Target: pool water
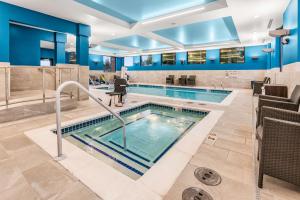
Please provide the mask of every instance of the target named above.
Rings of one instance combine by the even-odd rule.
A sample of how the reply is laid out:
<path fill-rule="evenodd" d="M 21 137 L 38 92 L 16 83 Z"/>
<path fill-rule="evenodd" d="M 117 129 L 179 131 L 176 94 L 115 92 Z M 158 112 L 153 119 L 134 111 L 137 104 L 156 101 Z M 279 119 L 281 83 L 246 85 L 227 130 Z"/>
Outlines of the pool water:
<path fill-rule="evenodd" d="M 151 86 L 147 85 L 131 85 L 129 88 L 129 93 L 135 93 L 139 94 L 152 95 L 165 97 L 169 97 L 183 99 L 212 102 L 217 103 L 221 103 L 231 92 L 232 91 L 220 90 L 216 90 L 198 89 L 194 88 L 176 87 Z"/>
<path fill-rule="evenodd" d="M 187 132 L 198 122 L 206 116 L 207 112 L 197 112 L 189 110 L 184 110 L 178 111 L 171 107 L 162 107 L 150 104 L 137 109 L 122 113 L 121 114 L 126 123 L 126 134 L 127 148 L 124 150 L 122 127 L 117 119 L 112 117 L 99 123 L 75 130 L 64 134 L 65 138 L 86 151 L 95 155 L 100 154 L 108 157 L 118 163 L 117 167 L 121 165 L 124 167 L 141 176 L 150 168 Z"/>

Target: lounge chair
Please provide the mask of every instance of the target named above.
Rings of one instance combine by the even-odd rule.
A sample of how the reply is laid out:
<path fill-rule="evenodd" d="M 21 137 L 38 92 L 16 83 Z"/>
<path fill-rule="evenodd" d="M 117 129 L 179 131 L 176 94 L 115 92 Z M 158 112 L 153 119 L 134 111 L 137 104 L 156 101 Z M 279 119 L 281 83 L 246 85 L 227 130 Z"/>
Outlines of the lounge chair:
<path fill-rule="evenodd" d="M 253 90 L 253 95 L 258 94 L 262 94 L 262 86 L 263 88 L 264 84 L 268 84 L 272 81 L 271 80 L 269 77 L 265 77 L 263 81 L 252 81 L 251 83 Z"/>
<path fill-rule="evenodd" d="M 194 75 L 193 75 L 189 76 L 189 78 L 187 80 L 187 85 L 194 86 L 196 85 L 196 76 Z"/>
<path fill-rule="evenodd" d="M 127 79 L 116 79 L 114 82 L 114 91 L 112 92 L 106 92 L 106 94 L 108 94 L 111 98 L 109 104 L 110 107 L 112 104 L 112 100 L 116 95 L 118 98 L 118 103 L 121 103 L 123 105 L 124 101 L 123 103 L 123 98 L 127 93 L 127 88 L 128 84 L 126 80 Z"/>
<path fill-rule="evenodd" d="M 168 75 L 170 76 L 166 77 L 166 84 L 173 85 L 175 84 L 175 76 L 173 75 Z"/>
<path fill-rule="evenodd" d="M 294 111 L 298 111 L 299 110 L 300 98 L 300 85 L 297 85 L 293 91 L 290 98 L 285 98 L 273 96 L 265 95 L 259 95 L 259 97 L 258 106 L 256 110 L 257 114 L 257 124 L 256 122 L 257 127 L 260 125 L 261 109 L 264 106 L 273 107 L 288 110 Z"/>
<path fill-rule="evenodd" d="M 258 152 L 259 162 L 259 168 L 258 187 L 261 188 L 263 187 L 263 177 L 265 174 L 273 177 L 278 178 L 293 184 L 300 186 L 300 124 L 300 113 L 291 111 L 268 107 L 263 107 L 262 109 L 261 126 L 257 130 L 259 148 Z"/>
<path fill-rule="evenodd" d="M 187 75 L 181 75 L 181 77 L 179 79 L 179 85 L 185 86 L 186 84 L 187 86 Z"/>

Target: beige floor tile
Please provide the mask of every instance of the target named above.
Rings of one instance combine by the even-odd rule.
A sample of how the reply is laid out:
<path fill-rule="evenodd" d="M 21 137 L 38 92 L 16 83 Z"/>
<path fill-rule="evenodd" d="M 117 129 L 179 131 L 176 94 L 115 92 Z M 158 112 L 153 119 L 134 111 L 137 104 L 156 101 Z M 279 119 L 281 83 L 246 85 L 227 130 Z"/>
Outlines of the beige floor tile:
<path fill-rule="evenodd" d="M 4 160 L 9 158 L 9 156 L 6 152 L 4 148 L 3 149 L 2 145 L 0 145 L 0 161 Z"/>
<path fill-rule="evenodd" d="M 17 126 L 15 125 L 11 125 L 9 126 L 1 127 L 0 130 L 0 140 L 9 137 L 22 134 L 21 130 L 20 132 Z"/>
<path fill-rule="evenodd" d="M 42 164 L 23 172 L 24 175 L 26 179 L 30 185 L 41 198 L 46 199 L 53 197 L 56 197 L 63 192 L 69 187 L 69 185 L 73 183 L 73 180 L 62 171 L 57 165 L 52 162 L 48 162 Z"/>
<path fill-rule="evenodd" d="M 253 162 L 253 158 L 254 157 L 243 154 L 231 151 L 230 151 L 228 155 L 228 161 L 237 165 L 237 166 L 246 167 L 252 169 L 254 166 Z"/>
<path fill-rule="evenodd" d="M 24 179 L 20 170 L 18 169 L 16 164 L 14 160 L 12 159 L 6 159 L 8 160 L 0 161 L 0 193 L 1 195 L 1 191 L 7 190 L 12 188 L 16 185 L 23 181 Z"/>
<path fill-rule="evenodd" d="M 38 195 L 28 184 L 24 178 L 22 178 L 19 182 L 9 189 L 2 191 L 1 194 L 0 199 L 3 200 L 37 200 L 41 199 Z"/>
<path fill-rule="evenodd" d="M 62 200 L 101 200 L 101 198 L 97 196 L 92 192 L 85 186 L 82 183 L 78 182 L 74 182 L 74 183 L 69 185 L 67 189 L 60 194 L 54 198 L 53 196 L 51 199 Z"/>
<path fill-rule="evenodd" d="M 268 195 L 273 195 L 275 200 L 296 200 L 300 199 L 300 187 L 298 186 L 293 185 L 281 180 L 265 175 L 264 178 L 264 182 L 263 189 L 261 189 L 261 193 L 262 193 L 265 195 L 270 194 Z"/>
<path fill-rule="evenodd" d="M 214 145 L 220 148 L 226 149 L 228 150 L 237 152 L 245 154 L 251 156 L 252 154 L 252 147 L 248 145 L 229 141 L 228 140 L 224 140 L 219 138 Z"/>
<path fill-rule="evenodd" d="M 33 145 L 35 144 L 24 135 L 16 135 L 18 136 L 14 136 L 1 140 L 0 139 L 0 144 L 3 146 L 6 151 L 14 151 L 19 150 L 26 147 Z"/>
<path fill-rule="evenodd" d="M 51 159 L 51 157 L 39 147 L 35 145 L 31 145 L 31 146 L 24 148 L 18 151 L 16 151 L 11 154 L 12 156 L 15 160 L 18 166 L 21 171 L 29 170 L 29 169 L 37 166 Z"/>

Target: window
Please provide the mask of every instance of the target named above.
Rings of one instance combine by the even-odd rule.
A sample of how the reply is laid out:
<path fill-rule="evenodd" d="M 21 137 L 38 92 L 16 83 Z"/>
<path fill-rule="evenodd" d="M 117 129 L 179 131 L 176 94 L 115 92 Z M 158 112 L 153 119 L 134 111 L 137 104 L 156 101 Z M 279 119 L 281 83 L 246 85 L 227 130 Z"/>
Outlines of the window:
<path fill-rule="evenodd" d="M 148 66 L 152 65 L 152 55 L 145 55 L 141 56 L 141 66 Z"/>
<path fill-rule="evenodd" d="M 162 64 L 165 65 L 175 65 L 176 63 L 176 53 L 165 53 L 163 54 L 162 55 Z"/>
<path fill-rule="evenodd" d="M 71 52 L 67 55 L 69 55 L 69 63 L 72 64 L 76 64 L 76 58 L 77 60 L 76 56 L 76 52 Z"/>
<path fill-rule="evenodd" d="M 105 56 L 103 56 L 104 70 L 104 72 L 115 72 L 115 69 L 116 61 L 115 57 Z"/>
<path fill-rule="evenodd" d="M 40 61 L 40 66 L 48 67 L 53 66 L 53 62 L 52 59 L 43 59 L 43 57 Z"/>
<path fill-rule="evenodd" d="M 129 67 L 133 66 L 133 57 L 125 57 L 124 60 L 124 65 L 125 67 Z"/>
<path fill-rule="evenodd" d="M 229 64 L 233 63 L 235 64 L 240 63 L 244 63 L 245 61 L 245 48 L 243 47 L 239 47 L 237 48 L 232 48 L 220 49 L 220 63 L 223 64 Z"/>
<path fill-rule="evenodd" d="M 199 50 L 201 51 L 196 51 L 188 52 L 188 64 L 205 64 L 206 62 L 206 50 Z"/>

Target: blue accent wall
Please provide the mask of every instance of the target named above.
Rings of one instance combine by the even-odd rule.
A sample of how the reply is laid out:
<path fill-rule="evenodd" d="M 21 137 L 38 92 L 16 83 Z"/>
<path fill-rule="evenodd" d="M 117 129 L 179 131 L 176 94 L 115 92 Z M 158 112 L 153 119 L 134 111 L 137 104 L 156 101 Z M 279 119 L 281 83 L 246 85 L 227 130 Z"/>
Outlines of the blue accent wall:
<path fill-rule="evenodd" d="M 53 61 L 55 57 L 54 53 L 54 50 L 53 49 L 49 49 L 41 48 L 41 53 L 40 57 L 46 59 L 53 59 Z"/>
<path fill-rule="evenodd" d="M 34 11 L 6 3 L 0 1 L 0 40 L 0 62 L 11 62 L 11 64 L 25 64 L 27 65 L 33 63 L 32 65 L 37 65 L 36 59 L 40 53 L 40 50 L 33 52 L 34 51 L 26 52 L 15 52 L 17 44 L 17 41 L 13 41 L 13 38 L 9 37 L 14 34 L 16 33 L 10 33 L 10 22 L 15 22 L 36 27 L 62 33 L 67 33 L 72 34 L 78 36 L 86 37 L 87 39 L 80 40 L 80 50 L 78 55 L 79 59 L 81 65 L 88 65 L 88 45 L 88 37 L 90 37 L 91 32 L 89 26 L 72 22 Z M 36 40 L 35 43 L 31 43 L 35 39 L 25 36 L 31 40 L 25 41 L 27 47 L 32 45 L 32 49 L 36 47 Z M 31 56 L 35 58 L 31 60 L 30 56 L 28 56 L 30 52 L 34 54 Z M 13 55 L 10 55 L 12 52 L 17 54 Z M 63 58 L 63 55 L 60 55 L 60 58 Z M 60 52 L 64 54 L 64 51 L 60 51 Z M 20 37 L 18 41 L 21 41 Z M 22 59 L 26 59 L 23 62 Z M 25 46 L 22 47 L 24 50 Z M 9 59 L 13 59 L 12 61 Z"/>
<path fill-rule="evenodd" d="M 283 45 L 283 64 L 285 65 L 300 61 L 300 54 L 299 50 L 300 48 L 299 39 L 299 35 L 300 35 L 298 27 L 300 22 L 299 19 L 299 4 L 298 0 L 291 0 L 289 5 L 286 10 L 283 16 L 283 25 L 285 29 L 290 29 L 291 31 L 291 35 L 287 37 L 291 40 L 290 41 L 288 45 Z"/>
<path fill-rule="evenodd" d="M 268 69 L 276 68 L 280 68 L 281 64 L 280 62 L 281 52 L 280 51 L 281 47 L 281 42 L 280 38 L 274 38 L 269 46 L 270 48 L 274 49 L 274 52 L 270 53 L 269 57 L 270 61 L 269 62 Z"/>
<path fill-rule="evenodd" d="M 161 65 L 161 60 L 159 60 L 159 64 L 148 66 L 140 66 L 140 56 L 134 56 L 134 66 L 128 67 L 128 71 L 136 71 L 159 70 L 264 70 L 268 68 L 269 57 L 267 53 L 262 52 L 262 49 L 269 47 L 266 45 L 261 45 L 259 46 L 250 46 L 245 48 L 245 63 L 241 64 L 220 64 L 219 49 L 207 50 L 206 59 L 206 64 L 187 64 L 187 52 L 182 52 L 176 53 L 176 65 Z M 162 56 L 153 55 L 153 63 L 155 59 L 157 57 L 161 57 Z M 259 58 L 253 61 L 252 57 L 257 57 Z M 181 64 L 181 60 L 184 60 L 184 64 Z"/>
<path fill-rule="evenodd" d="M 40 42 L 42 40 L 47 41 L 54 42 L 54 33 L 36 29 L 34 29 L 22 26 L 11 24 L 10 25 L 10 41 L 9 43 L 10 49 L 9 53 L 10 57 L 10 61 L 11 65 L 22 65 L 39 66 L 40 64 L 41 53 Z"/>

